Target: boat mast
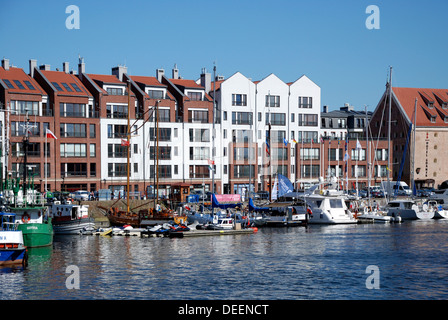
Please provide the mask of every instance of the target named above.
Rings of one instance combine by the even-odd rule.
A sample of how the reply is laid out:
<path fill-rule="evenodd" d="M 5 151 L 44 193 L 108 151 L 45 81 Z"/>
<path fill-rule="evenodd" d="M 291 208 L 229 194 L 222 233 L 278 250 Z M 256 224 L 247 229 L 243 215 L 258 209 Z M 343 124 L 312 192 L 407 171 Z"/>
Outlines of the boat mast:
<path fill-rule="evenodd" d="M 159 112 L 158 108 L 159 104 L 159 100 L 157 100 L 156 105 L 156 166 L 155 171 L 156 169 L 156 193 L 155 197 L 156 205 L 154 209 L 154 210 L 157 208 L 158 204 L 159 184 L 159 174 L 158 170 L 159 162 L 159 129 L 158 125 L 159 119 Z"/>
<path fill-rule="evenodd" d="M 365 106 L 365 110 L 366 132 L 366 154 L 367 164 L 368 186 L 367 190 L 369 202 L 369 206 L 370 204 L 370 185 L 371 181 L 370 162 L 370 153 L 369 142 L 368 133 L 369 129 L 368 116 L 367 106 Z"/>
<path fill-rule="evenodd" d="M 128 80 L 128 107 L 127 114 L 128 112 L 127 119 L 127 141 L 126 145 L 127 149 L 127 214 L 131 213 L 130 212 L 130 202 L 129 198 L 130 192 L 129 193 L 130 183 L 130 108 L 130 97 L 131 93 L 130 86 L 130 80 Z"/>
<path fill-rule="evenodd" d="M 269 168 L 269 199 L 271 203 L 272 201 L 272 166 L 271 162 L 272 158 L 271 154 L 273 150 L 273 148 L 271 148 L 271 123 L 270 104 L 270 90 L 268 93 L 268 100 L 267 102 L 269 119 L 268 126 L 268 135 L 269 155 L 269 160 L 268 164 Z"/>
<path fill-rule="evenodd" d="M 416 126 L 416 122 L 417 102 L 417 97 L 415 100 L 414 113 L 414 117 L 413 136 L 412 157 L 411 172 L 411 186 L 413 194 L 414 196 L 415 183 L 415 179 L 414 175 L 415 169 L 415 152 Z"/>
<path fill-rule="evenodd" d="M 390 187 L 390 173 L 392 172 L 391 165 L 391 108 L 392 88 L 392 67 L 390 67 L 390 72 L 389 85 L 388 90 L 389 88 L 388 96 L 389 94 L 389 100 L 388 121 L 388 168 L 387 173 L 388 188 L 387 193 L 388 203 L 390 200 L 390 193 L 392 192 L 393 188 Z"/>

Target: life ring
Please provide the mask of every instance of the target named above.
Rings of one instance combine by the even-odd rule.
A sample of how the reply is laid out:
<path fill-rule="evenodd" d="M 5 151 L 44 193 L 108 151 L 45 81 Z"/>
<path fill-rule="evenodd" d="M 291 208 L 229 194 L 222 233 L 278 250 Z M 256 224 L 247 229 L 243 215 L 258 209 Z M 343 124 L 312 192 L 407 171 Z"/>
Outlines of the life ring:
<path fill-rule="evenodd" d="M 22 217 L 22 222 L 24 223 L 28 223 L 30 221 L 30 217 L 28 213 L 24 213 L 24 215 Z"/>
<path fill-rule="evenodd" d="M 311 215 L 313 214 L 311 209 L 309 207 L 307 208 L 307 212 L 310 216 Z"/>

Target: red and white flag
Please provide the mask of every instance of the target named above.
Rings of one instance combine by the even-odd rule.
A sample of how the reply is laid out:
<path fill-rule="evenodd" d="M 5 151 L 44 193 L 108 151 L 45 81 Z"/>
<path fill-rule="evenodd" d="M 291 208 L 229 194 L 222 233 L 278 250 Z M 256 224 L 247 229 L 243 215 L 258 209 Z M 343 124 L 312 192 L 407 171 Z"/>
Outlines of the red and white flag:
<path fill-rule="evenodd" d="M 122 139 L 121 142 L 121 146 L 130 146 L 130 141 Z"/>
<path fill-rule="evenodd" d="M 46 132 L 46 138 L 57 139 L 57 138 L 52 131 L 50 131 L 47 127 Z"/>

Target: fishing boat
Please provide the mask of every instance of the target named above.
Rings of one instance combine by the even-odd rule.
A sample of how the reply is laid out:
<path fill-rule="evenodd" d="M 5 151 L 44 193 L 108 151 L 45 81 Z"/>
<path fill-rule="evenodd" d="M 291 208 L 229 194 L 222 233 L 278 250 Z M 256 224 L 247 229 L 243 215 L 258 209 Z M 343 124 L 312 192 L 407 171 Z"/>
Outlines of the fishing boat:
<path fill-rule="evenodd" d="M 426 205 L 428 204 L 419 205 L 413 200 L 408 200 L 404 199 L 402 200 L 394 200 L 389 202 L 386 207 L 388 217 L 389 216 L 396 217 L 400 217 L 404 220 L 426 220 L 433 219 L 435 214 L 435 209 L 431 206 Z"/>
<path fill-rule="evenodd" d="M 52 220 L 45 205 L 45 200 L 42 194 L 34 190 L 34 178 L 30 175 L 29 183 L 24 180 L 21 189 L 20 184 L 20 178 L 12 179 L 11 177 L 6 179 L 5 184 L 5 189 L 3 195 L 3 202 L 9 211 L 14 214 L 18 230 L 22 231 L 25 246 L 29 248 L 48 246 L 53 243 L 53 237 L 54 233 L 52 225 Z"/>
<path fill-rule="evenodd" d="M 23 235 L 22 231 L 18 230 L 15 221 L 16 218 L 14 213 L 6 212 L 0 212 L 0 266 L 13 265 L 26 265 L 27 261 L 27 252 L 24 243 Z"/>
<path fill-rule="evenodd" d="M 89 216 L 89 206 L 80 204 L 79 205 L 75 204 L 68 200 L 63 201 L 65 202 L 55 201 L 50 207 L 50 214 L 52 217 L 52 222 L 55 234 L 81 234 L 84 230 L 88 230 L 95 227 L 94 219 Z"/>

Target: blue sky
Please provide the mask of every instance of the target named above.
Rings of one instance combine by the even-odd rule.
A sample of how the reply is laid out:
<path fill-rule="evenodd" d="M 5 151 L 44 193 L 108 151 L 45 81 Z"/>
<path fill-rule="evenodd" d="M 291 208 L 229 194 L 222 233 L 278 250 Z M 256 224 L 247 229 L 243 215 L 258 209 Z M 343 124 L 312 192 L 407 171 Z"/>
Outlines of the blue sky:
<path fill-rule="evenodd" d="M 181 76 L 188 79 L 197 79 L 203 67 L 211 72 L 215 61 L 219 75 L 228 77 L 238 71 L 255 80 L 260 80 L 273 73 L 286 82 L 294 81 L 305 74 L 322 88 L 322 105 L 328 105 L 331 111 L 347 102 L 362 110 L 366 104 L 371 111 L 375 108 L 385 88 L 389 67 L 393 66 L 393 86 L 409 87 L 447 88 L 448 84 L 445 76 L 448 72 L 446 30 L 447 0 L 429 0 L 425 1 L 403 0 L 376 1 L 354 0 L 339 1 L 327 0 L 304 1 L 300 0 L 234 0 L 216 1 L 204 0 L 122 1 L 84 0 L 56 1 L 2 0 L 0 15 L 0 57 L 10 59 L 11 63 L 28 71 L 28 59 L 37 59 L 38 64 L 50 64 L 52 69 L 61 68 L 66 60 L 77 71 L 78 55 L 84 56 L 87 73 L 110 74 L 112 66 L 127 65 L 129 74 L 155 76 L 155 69 L 163 67 L 170 76 L 172 67 L 177 64 Z M 370 5 L 377 5 L 380 10 L 380 30 L 370 30 L 365 27 L 366 9 Z M 65 13 L 66 7 L 73 4 L 80 9 L 80 30 L 67 30 L 65 23 L 69 14 Z"/>

